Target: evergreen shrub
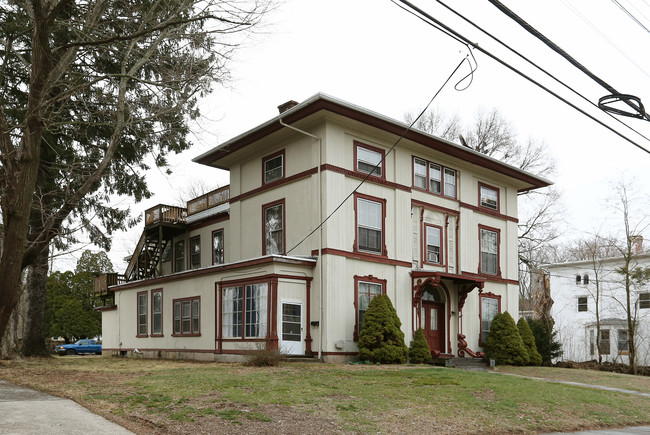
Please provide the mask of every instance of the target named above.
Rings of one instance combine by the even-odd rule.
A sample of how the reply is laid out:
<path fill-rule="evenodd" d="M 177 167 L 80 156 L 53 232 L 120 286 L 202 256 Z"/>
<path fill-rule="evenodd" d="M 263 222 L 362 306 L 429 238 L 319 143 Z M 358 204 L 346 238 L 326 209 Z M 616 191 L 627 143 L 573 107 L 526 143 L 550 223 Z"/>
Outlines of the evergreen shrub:
<path fill-rule="evenodd" d="M 542 362 L 542 358 L 538 350 L 535 342 L 535 338 L 527 322 L 524 318 L 520 318 L 517 323 L 517 327 L 519 331 L 522 340 L 528 351 L 529 357 L 530 359 L 528 365 L 535 366 L 539 366 Z"/>
<path fill-rule="evenodd" d="M 401 364 L 406 363 L 408 356 L 408 350 L 404 341 L 404 334 L 401 330 L 401 322 L 388 296 L 379 294 L 372 299 L 364 316 L 359 335 L 359 359 L 384 364 Z"/>
<path fill-rule="evenodd" d="M 531 319 L 527 319 L 527 322 L 534 336 L 537 349 L 542 358 L 542 365 L 552 365 L 552 359 L 562 355 L 561 343 L 559 343 L 556 339 L 557 332 L 553 330 L 554 324 L 553 320 L 545 321 Z"/>
<path fill-rule="evenodd" d="M 503 313 L 499 313 L 493 318 L 489 333 L 487 337 L 484 349 L 487 358 L 495 360 L 497 365 L 524 365 L 528 364 L 529 360 L 528 352 L 522 340 L 514 320 L 507 311 Z"/>
<path fill-rule="evenodd" d="M 415 333 L 413 341 L 411 341 L 409 348 L 409 359 L 411 363 L 416 364 L 424 364 L 430 362 L 431 358 L 431 354 L 428 343 L 424 334 L 422 328 L 418 328 Z"/>

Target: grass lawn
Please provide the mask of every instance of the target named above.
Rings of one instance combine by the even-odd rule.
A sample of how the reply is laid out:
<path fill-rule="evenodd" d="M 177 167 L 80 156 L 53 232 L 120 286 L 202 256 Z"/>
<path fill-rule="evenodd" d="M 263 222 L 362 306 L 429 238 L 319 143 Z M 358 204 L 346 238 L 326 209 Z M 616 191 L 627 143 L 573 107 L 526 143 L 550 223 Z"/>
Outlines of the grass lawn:
<path fill-rule="evenodd" d="M 178 361 L 90 357 L 59 357 L 18 361 L 0 361 L 0 379 L 71 399 L 137 433 L 169 432 L 184 433 L 330 433 L 334 432 L 435 433 L 533 433 L 650 424 L 650 398 L 528 379 L 487 372 L 474 372 L 426 366 L 379 366 L 312 364 L 287 364 L 273 368 L 255 368 L 240 365 Z M 626 375 L 566 369 L 504 367 L 500 371 L 545 378 L 554 378 L 630 389 L 650 393 L 650 379 Z"/>

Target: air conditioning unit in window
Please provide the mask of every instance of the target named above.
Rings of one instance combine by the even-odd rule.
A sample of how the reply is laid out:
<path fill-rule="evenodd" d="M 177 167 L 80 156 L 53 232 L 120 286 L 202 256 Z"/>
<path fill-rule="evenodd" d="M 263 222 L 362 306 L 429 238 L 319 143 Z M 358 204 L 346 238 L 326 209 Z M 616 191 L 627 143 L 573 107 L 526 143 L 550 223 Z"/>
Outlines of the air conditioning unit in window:
<path fill-rule="evenodd" d="M 427 261 L 433 263 L 439 263 L 439 257 L 437 253 L 428 253 L 427 256 Z"/>

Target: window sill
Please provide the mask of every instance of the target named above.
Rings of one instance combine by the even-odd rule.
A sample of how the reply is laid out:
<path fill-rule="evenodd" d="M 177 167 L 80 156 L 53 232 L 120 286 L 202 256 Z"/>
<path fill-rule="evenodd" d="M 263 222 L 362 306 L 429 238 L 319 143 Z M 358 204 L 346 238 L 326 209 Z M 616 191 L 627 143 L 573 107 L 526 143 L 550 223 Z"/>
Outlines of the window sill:
<path fill-rule="evenodd" d="M 147 338 L 150 337 L 146 334 L 142 335 L 140 334 L 136 334 L 136 338 Z"/>
<path fill-rule="evenodd" d="M 180 334 L 175 333 L 171 335 L 173 336 L 171 337 L 200 337 L 201 335 L 201 333 L 196 333 Z"/>
<path fill-rule="evenodd" d="M 150 337 L 155 338 L 164 337 L 164 335 L 162 334 L 151 334 Z"/>

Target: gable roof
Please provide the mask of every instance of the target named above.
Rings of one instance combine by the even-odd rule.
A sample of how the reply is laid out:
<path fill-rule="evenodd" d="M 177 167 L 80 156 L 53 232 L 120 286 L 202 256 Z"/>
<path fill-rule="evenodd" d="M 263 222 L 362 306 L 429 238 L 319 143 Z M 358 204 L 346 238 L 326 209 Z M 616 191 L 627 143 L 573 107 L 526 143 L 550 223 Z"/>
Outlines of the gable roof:
<path fill-rule="evenodd" d="M 281 122 L 288 124 L 296 122 L 320 111 L 328 111 L 380 129 L 399 136 L 403 134 L 404 138 L 420 144 L 432 149 L 497 172 L 528 184 L 529 186 L 518 191 L 525 191 L 548 186 L 553 184 L 547 180 L 456 143 L 451 142 L 416 129 L 411 129 L 405 134 L 408 124 L 322 93 L 318 93 L 280 114 L 274 118 L 240 135 L 235 137 L 196 157 L 191 161 L 218 168 L 227 169 L 219 165 L 219 160 L 279 130 L 285 128 Z"/>

